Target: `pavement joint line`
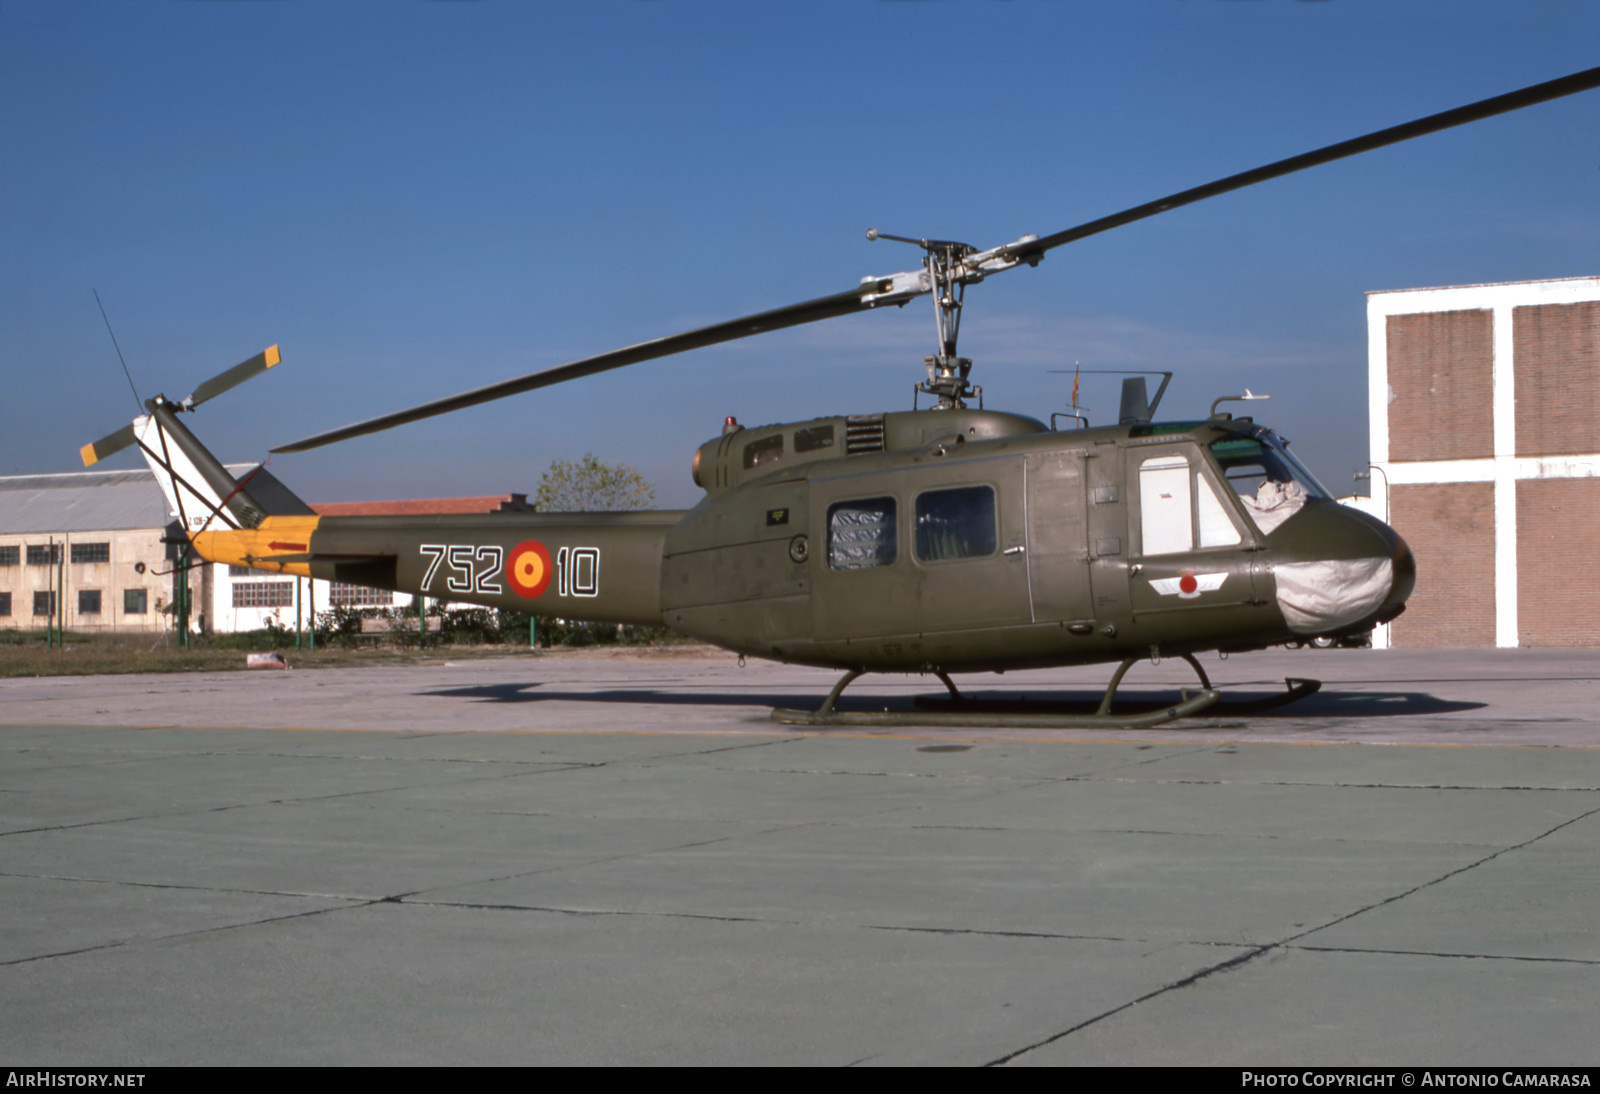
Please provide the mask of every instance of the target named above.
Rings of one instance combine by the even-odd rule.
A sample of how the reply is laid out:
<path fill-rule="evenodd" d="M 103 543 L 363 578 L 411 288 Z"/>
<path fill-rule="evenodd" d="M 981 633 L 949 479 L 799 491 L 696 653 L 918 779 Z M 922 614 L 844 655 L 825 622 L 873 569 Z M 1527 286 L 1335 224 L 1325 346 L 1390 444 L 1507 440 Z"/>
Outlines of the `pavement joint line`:
<path fill-rule="evenodd" d="M 20 965 L 45 960 L 106 951 L 143 943 L 165 942 L 315 916 L 369 906 L 379 901 L 363 900 L 357 903 L 263 917 L 245 922 L 224 924 L 157 935 L 148 935 L 116 940 L 69 950 L 33 955 L 26 957 L 0 961 L 0 967 Z M 216 890 L 227 893 L 232 890 Z"/>
<path fill-rule="evenodd" d="M 331 899 L 351 902 L 352 906 L 367 904 L 379 898 L 333 893 L 290 890 L 256 889 L 233 886 L 202 885 L 173 882 L 158 882 L 53 874 L 35 874 L 12 871 L 0 871 L 0 876 L 25 880 L 59 881 L 84 884 L 221 894 L 232 894 L 258 896 L 275 896 L 314 899 Z"/>
<path fill-rule="evenodd" d="M 1039 931 L 1003 930 L 980 928 L 940 927 L 883 924 L 859 924 L 861 929 L 880 931 L 959 936 L 971 936 L 1026 940 L 1084 941 L 1147 944 L 1157 940 L 1148 938 Z M 1224 947 L 1235 949 L 1248 947 L 1249 943 L 1243 943 L 1197 940 L 1182 940 L 1181 945 Z"/>
<path fill-rule="evenodd" d="M 1074 1025 L 1067 1029 L 987 1062 L 984 1066 L 1001 1066 L 1027 1053 L 1057 1042 L 1081 1030 L 1159 996 L 1185 988 L 1213 975 L 1243 966 L 1263 954 L 1279 949 L 1302 948 L 1293 944 L 1313 934 L 1353 919 L 1368 912 L 1397 902 L 1485 864 L 1501 856 L 1530 845 L 1582 820 L 1600 813 L 1599 806 L 1560 823 L 1541 833 L 1521 842 L 1501 848 L 1473 862 L 1449 871 L 1430 881 L 1420 883 L 1406 890 L 1340 916 L 1328 922 L 1302 931 L 1273 943 L 1265 944 L 1218 964 L 1199 970 L 1187 977 L 1142 995 Z"/>
<path fill-rule="evenodd" d="M 380 899 L 380 902 L 450 905 L 451 901 L 426 899 L 425 893 L 462 888 L 463 885 L 485 885 L 568 870 L 581 869 L 608 863 L 639 859 L 722 843 L 731 840 L 763 836 L 821 825 L 820 821 L 802 821 L 789 824 L 781 824 L 750 832 L 740 832 L 656 848 L 646 849 L 552 864 L 490 877 L 415 890 Z"/>
<path fill-rule="evenodd" d="M 753 742 L 744 742 L 705 749 L 696 750 L 686 753 L 678 753 L 668 754 L 668 758 L 679 756 L 697 756 L 712 755 L 723 752 L 768 747 L 781 744 L 798 743 L 806 738 L 802 735 L 785 735 L 780 737 L 771 738 Z"/>
<path fill-rule="evenodd" d="M 1281 940 L 1277 945 L 1286 945 L 1379 908 L 1394 903 L 1425 889 L 1433 887 L 1461 874 L 1477 868 L 1502 856 L 1529 846 L 1567 827 L 1600 813 L 1600 806 L 1568 819 L 1530 838 L 1499 849 L 1475 861 L 1449 871 L 1433 880 L 1421 883 L 1407 890 L 1346 914 L 1326 923 Z"/>
<path fill-rule="evenodd" d="M 1282 779 L 1270 780 L 1242 778 L 1236 779 L 1201 779 L 1197 778 L 1137 779 L 1091 775 L 1056 781 L 1093 781 L 1123 783 L 1137 785 L 1251 786 L 1305 788 L 1396 790 L 1514 792 L 1564 792 L 1591 793 L 1600 790 L 1600 786 L 1541 786 L 1529 784 L 1507 785 L 1386 782 L 1300 781 Z"/>
<path fill-rule="evenodd" d="M 394 902 L 409 907 L 435 907 L 490 911 L 528 912 L 573 917 L 627 917 L 681 919 L 715 922 L 792 926 L 804 926 L 806 921 L 744 916 L 735 916 L 673 911 L 625 909 L 583 909 L 509 903 L 433 900 L 406 900 Z"/>
<path fill-rule="evenodd" d="M 1155 989 L 1140 996 L 1082 1021 L 1067 1029 L 984 1063 L 984 1067 L 1002 1066 L 1023 1055 L 1059 1041 L 1081 1030 L 1162 995 L 1184 988 L 1210 976 L 1240 966 L 1263 954 L 1278 948 L 1278 944 L 1267 944 L 1256 947 L 1222 962 L 1199 970 L 1177 981 Z"/>
<path fill-rule="evenodd" d="M 121 817 L 100 819 L 68 824 L 58 824 L 0 831 L 0 838 L 44 832 L 77 830 L 76 829 L 188 816 L 196 816 L 269 806 L 289 806 L 309 802 L 323 802 L 417 788 L 415 783 L 396 786 L 373 788 L 318 795 L 265 799 L 258 801 L 228 803 L 214 806 L 178 809 Z M 442 785 L 453 786 L 482 780 L 458 780 Z"/>
<path fill-rule="evenodd" d="M 1511 954 L 1465 953 L 1442 951 L 1356 947 L 1316 946 L 1299 944 L 1284 948 L 1308 952 L 1364 954 L 1392 956 L 1410 956 L 1449 959 L 1521 962 L 1576 965 L 1583 966 L 1600 966 L 1600 959 L 1568 957 Z"/>

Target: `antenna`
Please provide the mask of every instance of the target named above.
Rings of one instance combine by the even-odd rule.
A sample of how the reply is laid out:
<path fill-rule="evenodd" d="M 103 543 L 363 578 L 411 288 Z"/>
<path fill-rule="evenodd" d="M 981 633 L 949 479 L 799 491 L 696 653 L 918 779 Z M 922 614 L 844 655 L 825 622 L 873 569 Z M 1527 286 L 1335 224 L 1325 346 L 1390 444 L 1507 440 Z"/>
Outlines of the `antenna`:
<path fill-rule="evenodd" d="M 107 315 L 96 289 L 92 286 L 92 290 L 111 338 L 135 399 L 138 410 L 143 414 L 144 404 L 138 394 L 129 370 L 122 355 Z"/>

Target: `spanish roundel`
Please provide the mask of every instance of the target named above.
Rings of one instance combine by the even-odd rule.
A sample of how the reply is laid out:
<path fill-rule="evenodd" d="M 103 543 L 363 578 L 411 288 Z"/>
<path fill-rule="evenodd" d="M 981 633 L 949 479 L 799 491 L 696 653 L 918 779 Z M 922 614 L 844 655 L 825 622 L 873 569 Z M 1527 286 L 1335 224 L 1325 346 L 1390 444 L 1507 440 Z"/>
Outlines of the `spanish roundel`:
<path fill-rule="evenodd" d="M 1179 577 L 1151 579 L 1149 583 L 1152 589 L 1164 596 L 1176 595 L 1181 599 L 1195 599 L 1203 593 L 1218 590 L 1229 576 L 1227 572 L 1197 574 L 1191 569 L 1181 570 Z"/>
<path fill-rule="evenodd" d="M 549 585 L 553 572 L 550 553 L 542 543 L 530 540 L 520 543 L 510 551 L 506 569 L 506 576 L 513 590 L 519 595 L 526 598 L 535 598 L 541 595 Z"/>

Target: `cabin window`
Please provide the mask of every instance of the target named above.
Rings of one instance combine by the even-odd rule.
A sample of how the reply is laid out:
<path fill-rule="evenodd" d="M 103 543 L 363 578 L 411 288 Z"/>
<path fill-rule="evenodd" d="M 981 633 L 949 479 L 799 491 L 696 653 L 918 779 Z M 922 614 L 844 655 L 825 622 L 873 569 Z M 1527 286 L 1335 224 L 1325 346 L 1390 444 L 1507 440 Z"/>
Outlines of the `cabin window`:
<path fill-rule="evenodd" d="M 1231 436 L 1210 444 L 1210 451 L 1221 467 L 1229 488 L 1237 493 L 1251 519 L 1263 533 L 1269 533 L 1302 508 L 1308 500 L 1330 496 L 1311 474 L 1270 433 L 1259 436 Z"/>
<path fill-rule="evenodd" d="M 1227 511 L 1209 477 L 1202 471 L 1196 471 L 1196 488 L 1199 546 L 1204 547 L 1232 546 L 1241 542 L 1240 533 L 1228 516 Z"/>
<path fill-rule="evenodd" d="M 815 451 L 834 446 L 834 426 L 830 425 L 816 426 L 796 430 L 794 437 L 794 452 L 801 453 Z"/>
<path fill-rule="evenodd" d="M 873 498 L 835 503 L 828 509 L 828 558 L 830 570 L 859 570 L 891 565 L 897 557 L 897 507 L 894 497 Z"/>
<path fill-rule="evenodd" d="M 1180 456 L 1165 456 L 1144 460 L 1140 468 L 1141 518 L 1143 553 L 1149 555 L 1192 551 L 1194 544 L 1192 529 L 1191 473 L 1187 460 Z"/>
<path fill-rule="evenodd" d="M 988 556 L 996 552 L 997 534 L 994 489 L 988 485 L 925 492 L 916 498 L 916 557 L 923 562 L 954 560 Z"/>
<path fill-rule="evenodd" d="M 1204 473 L 1197 470 L 1182 455 L 1167 455 L 1144 460 L 1140 466 L 1141 521 L 1143 554 L 1152 555 L 1187 552 L 1194 549 L 1237 545 L 1242 539 L 1216 490 Z"/>
<path fill-rule="evenodd" d="M 745 447 L 743 463 L 746 470 L 755 468 L 760 465 L 782 459 L 784 448 L 784 436 L 780 433 L 748 443 Z"/>

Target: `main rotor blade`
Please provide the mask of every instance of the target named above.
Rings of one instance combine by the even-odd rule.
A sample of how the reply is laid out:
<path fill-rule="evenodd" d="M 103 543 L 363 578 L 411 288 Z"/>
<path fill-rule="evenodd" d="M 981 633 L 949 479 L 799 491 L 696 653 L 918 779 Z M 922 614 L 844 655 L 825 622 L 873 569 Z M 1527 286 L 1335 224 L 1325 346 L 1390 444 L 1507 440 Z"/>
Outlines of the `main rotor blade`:
<path fill-rule="evenodd" d="M 866 279 L 860 288 L 611 351 L 343 427 L 276 448 L 272 452 L 299 452 L 520 393 L 617 368 L 763 332 L 864 311 L 888 303 L 899 304 L 932 288 L 929 284 L 914 287 L 915 271 L 882 279 Z M 1268 180 L 1400 142 L 1600 86 L 1600 66 L 1322 148 L 1183 191 L 1045 237 L 1023 240 L 974 256 L 974 279 L 1020 264 L 1035 263 L 1047 250 L 1167 211 Z M 208 398 L 238 379 L 213 391 L 204 385 L 195 395 Z M 242 365 L 212 382 L 220 382 L 246 367 Z"/>
<path fill-rule="evenodd" d="M 1008 249 L 1023 261 L 1056 247 L 1215 196 L 1326 163 L 1600 86 L 1600 67 L 1596 67 L 1338 143 L 1195 187 Z"/>
<path fill-rule="evenodd" d="M 279 346 L 273 345 L 259 354 L 203 382 L 181 404 L 187 409 L 193 409 L 208 400 L 279 364 L 281 360 Z"/>
<path fill-rule="evenodd" d="M 857 289 L 652 340 L 500 382 L 323 433 L 272 449 L 275 454 L 303 451 L 513 395 L 653 359 L 769 331 L 868 310 L 877 303 L 866 298 L 873 288 L 867 284 Z"/>

